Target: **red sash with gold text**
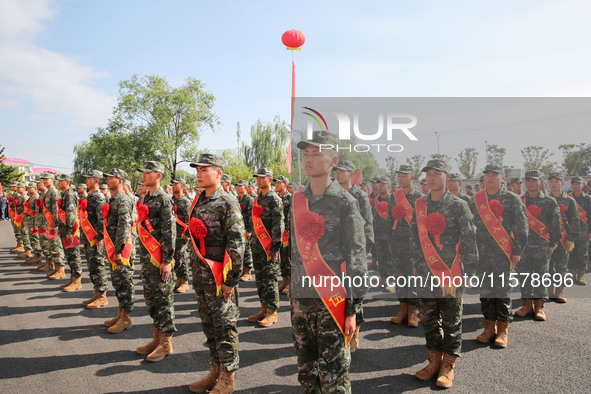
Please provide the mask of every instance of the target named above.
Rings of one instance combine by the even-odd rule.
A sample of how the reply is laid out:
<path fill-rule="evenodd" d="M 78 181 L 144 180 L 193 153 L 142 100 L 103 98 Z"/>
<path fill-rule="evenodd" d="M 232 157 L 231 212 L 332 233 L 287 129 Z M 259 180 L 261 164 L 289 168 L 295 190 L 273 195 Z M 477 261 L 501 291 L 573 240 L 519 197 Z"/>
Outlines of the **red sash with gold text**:
<path fill-rule="evenodd" d="M 104 238 L 106 254 L 111 265 L 113 270 L 116 270 L 120 265 L 114 262 L 115 248 L 114 244 L 107 231 L 107 217 L 104 220 L 104 225 L 103 229 L 104 233 Z M 132 244 L 131 233 L 127 239 L 126 243 L 123 250 L 121 254 L 122 265 L 130 266 L 130 259 L 132 248 Z M 96 237 L 96 230 L 95 232 L 95 239 Z"/>
<path fill-rule="evenodd" d="M 529 227 L 541 237 L 550 243 L 550 237 L 548 228 L 541 222 L 531 214 L 531 213 L 527 207 L 525 194 L 521 198 L 523 202 L 526 207 L 527 214 Z"/>
<path fill-rule="evenodd" d="M 269 255 L 272 244 L 272 239 L 264 225 L 262 221 L 261 217 L 254 215 L 254 209 L 252 217 L 254 230 L 254 231 L 259 241 L 263 247 L 267 256 L 267 260 L 270 259 Z M 258 196 L 254 200 L 253 206 L 257 206 Z"/>
<path fill-rule="evenodd" d="M 405 219 L 409 226 L 410 227 L 412 228 L 412 215 L 414 210 L 412 206 L 406 197 L 402 189 L 398 189 L 393 194 L 397 205 L 400 205 L 404 207 L 406 212 Z"/>
<path fill-rule="evenodd" d="M 578 215 L 581 221 L 582 220 L 587 226 L 588 224 L 588 218 L 587 214 L 583 208 L 579 205 L 574 196 L 573 193 L 569 193 L 568 195 L 574 199 L 578 209 Z"/>
<path fill-rule="evenodd" d="M 88 218 L 88 214 L 87 210 L 79 209 L 79 213 L 80 223 L 83 231 L 90 245 L 94 247 L 97 235 L 97 231 L 93 228 Z"/>
<path fill-rule="evenodd" d="M 137 227 L 138 231 L 139 238 L 143 245 L 147 250 L 151 257 L 150 262 L 157 267 L 161 266 L 163 260 L 162 253 L 162 246 L 151 234 L 154 230 L 154 229 L 148 217 L 143 222 L 139 222 Z M 171 267 L 174 267 L 174 258 L 171 263 Z M 142 199 L 142 205 L 144 200 Z"/>

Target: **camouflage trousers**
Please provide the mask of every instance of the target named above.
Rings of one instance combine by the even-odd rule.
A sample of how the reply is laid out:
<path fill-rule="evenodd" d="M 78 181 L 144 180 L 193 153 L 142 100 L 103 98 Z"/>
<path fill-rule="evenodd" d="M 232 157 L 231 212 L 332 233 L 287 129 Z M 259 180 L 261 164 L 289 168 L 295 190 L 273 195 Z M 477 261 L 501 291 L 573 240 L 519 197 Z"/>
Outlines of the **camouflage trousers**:
<path fill-rule="evenodd" d="M 179 239 L 177 237 L 175 248 L 174 258 L 175 262 L 174 270 L 176 277 L 186 280 L 190 279 L 189 278 L 189 253 L 188 246 L 183 238 Z"/>
<path fill-rule="evenodd" d="M 61 237 L 57 236 L 50 239 L 48 236 L 48 246 L 50 257 L 55 265 L 60 266 L 64 266 L 65 264 L 64 259 L 65 261 L 65 255 L 62 242 Z"/>
<path fill-rule="evenodd" d="M 408 243 L 399 245 L 393 244 L 392 247 L 393 251 L 392 255 L 392 266 L 393 270 L 392 274 L 398 277 L 403 277 L 408 278 L 406 282 L 408 285 L 403 287 L 397 286 L 395 290 L 398 298 L 400 302 L 405 302 L 415 307 L 418 307 L 418 298 L 415 289 L 411 287 L 408 279 L 413 275 L 413 265 L 410 259 Z"/>
<path fill-rule="evenodd" d="M 73 246 L 67 249 L 64 249 L 65 260 L 66 260 L 70 268 L 70 274 L 75 277 L 80 277 L 82 274 L 82 267 L 80 251 L 78 246 Z M 67 237 L 60 237 L 62 241 Z"/>
<path fill-rule="evenodd" d="M 543 275 L 548 275 L 549 265 L 548 247 L 532 246 L 527 245 L 521 259 L 518 265 L 520 274 L 529 274 L 528 276 L 524 275 L 520 275 L 521 287 L 521 299 L 539 299 L 548 300 L 548 291 L 546 287 L 542 285 L 542 281 Z M 538 276 L 538 280 L 532 277 L 533 273 Z"/>
<path fill-rule="evenodd" d="M 216 295 L 216 285 L 202 285 L 195 287 L 198 309 L 201 319 L 202 328 L 207 340 L 206 343 L 210 351 L 210 365 L 219 365 L 223 370 L 231 372 L 237 370 L 239 366 L 239 340 L 237 328 L 237 323 L 239 316 L 239 309 L 237 303 L 237 289 L 235 289 L 230 300 L 226 303 L 220 290 L 220 295 Z M 212 275 L 211 281 L 215 283 Z"/>
<path fill-rule="evenodd" d="M 43 254 L 46 258 L 50 258 L 51 257 L 49 249 L 49 242 L 47 234 L 45 234 L 39 236 L 41 251 L 42 249 Z"/>
<path fill-rule="evenodd" d="M 511 298 L 480 298 L 481 304 L 481 311 L 483 315 L 486 320 L 497 321 L 511 322 L 513 318 L 513 314 L 511 304 Z"/>
<path fill-rule="evenodd" d="M 260 252 L 257 248 L 253 248 L 253 264 L 255 272 L 255 278 L 258 296 L 261 302 L 266 302 L 269 308 L 275 310 L 279 310 L 279 296 L 277 275 L 279 274 L 279 266 L 280 262 L 274 262 L 270 260 L 267 260 L 267 256 L 261 248 Z"/>
<path fill-rule="evenodd" d="M 297 354 L 298 374 L 298 380 L 306 393 L 351 393 L 351 386 L 348 372 L 351 361 L 350 347 L 345 347 L 345 339 L 328 310 L 320 299 L 305 299 L 291 298 L 291 318 L 293 339 Z"/>
<path fill-rule="evenodd" d="M 111 279 L 120 308 L 128 311 L 132 311 L 135 303 L 135 293 L 133 279 L 133 271 L 130 266 L 122 265 L 113 270 L 113 265 L 109 264 L 111 267 Z"/>
<path fill-rule="evenodd" d="M 172 275 L 169 276 L 167 282 L 163 281 L 159 268 L 150 262 L 149 258 L 142 258 L 142 278 L 145 302 L 149 313 L 154 323 L 154 327 L 165 333 L 172 332 L 176 332 L 175 319 L 173 290 L 175 282 Z"/>
<path fill-rule="evenodd" d="M 30 225 L 31 224 L 25 224 L 22 231 L 23 237 L 23 243 L 26 250 L 31 250 L 34 254 L 41 255 L 42 253 L 39 236 L 38 233 L 33 234 L 31 230 L 34 226 L 34 224 Z"/>
<path fill-rule="evenodd" d="M 130 264 L 132 264 L 133 265 L 135 261 L 137 252 L 136 247 L 138 243 L 138 236 L 137 231 L 132 231 L 132 237 L 131 235 L 132 240 L 132 244 L 130 258 Z"/>
<path fill-rule="evenodd" d="M 376 239 L 372 256 L 376 258 L 378 262 L 378 268 L 379 274 L 381 278 L 385 278 L 393 274 L 392 257 L 389 246 L 389 239 Z"/>
<path fill-rule="evenodd" d="M 588 252 L 588 248 L 589 244 L 587 240 L 587 234 L 577 237 L 574 242 L 575 246 L 571 252 L 568 261 L 568 268 L 576 270 L 585 270 L 587 266 L 587 262 L 589 258 Z"/>
<path fill-rule="evenodd" d="M 462 323 L 463 301 L 462 297 L 455 298 L 441 298 L 419 299 L 419 305 L 420 319 L 423 327 L 426 340 L 427 349 L 446 353 L 459 358 L 461 352 L 462 336 Z"/>
<path fill-rule="evenodd" d="M 291 247 L 288 243 L 288 246 L 280 248 L 280 267 L 281 277 L 285 277 L 290 278 L 291 276 Z"/>
<path fill-rule="evenodd" d="M 103 292 L 107 290 L 108 284 L 106 269 L 106 264 L 104 250 L 104 246 L 98 251 L 96 245 L 91 247 L 89 243 L 85 242 L 84 245 L 88 272 L 95 291 L 99 292 Z"/>
<path fill-rule="evenodd" d="M 550 259 L 548 272 L 551 276 L 553 284 L 557 285 L 560 284 L 564 285 L 564 278 L 568 271 L 567 268 L 571 253 L 567 252 L 561 242 L 559 242 L 557 247 L 552 254 Z M 559 276 L 563 279 L 562 280 L 558 280 L 554 275 Z"/>
<path fill-rule="evenodd" d="M 12 224 L 14 233 L 17 243 L 22 243 L 22 237 L 21 233 L 22 225 L 20 227 L 15 224 L 14 220 L 11 221 Z"/>
<path fill-rule="evenodd" d="M 244 256 L 243 261 L 243 268 L 253 268 L 253 263 L 252 252 L 250 244 L 251 243 L 247 240 L 245 244 Z"/>

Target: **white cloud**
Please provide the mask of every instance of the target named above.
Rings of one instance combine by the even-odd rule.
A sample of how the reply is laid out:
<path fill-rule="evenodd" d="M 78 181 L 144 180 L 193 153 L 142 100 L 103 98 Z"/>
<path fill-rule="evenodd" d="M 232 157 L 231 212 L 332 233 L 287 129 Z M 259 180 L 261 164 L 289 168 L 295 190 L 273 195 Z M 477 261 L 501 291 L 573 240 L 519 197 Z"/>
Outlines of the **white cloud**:
<path fill-rule="evenodd" d="M 92 129 L 105 124 L 115 103 L 115 98 L 92 86 L 95 81 L 106 75 L 90 66 L 83 65 L 80 59 L 44 48 L 36 44 L 36 39 L 43 30 L 45 25 L 54 15 L 53 1 L 45 0 L 0 0 L 0 86 L 0 106 L 12 110 L 25 107 L 30 109 L 31 113 L 26 114 L 29 118 L 42 119 L 65 119 L 71 131 L 78 131 Z"/>

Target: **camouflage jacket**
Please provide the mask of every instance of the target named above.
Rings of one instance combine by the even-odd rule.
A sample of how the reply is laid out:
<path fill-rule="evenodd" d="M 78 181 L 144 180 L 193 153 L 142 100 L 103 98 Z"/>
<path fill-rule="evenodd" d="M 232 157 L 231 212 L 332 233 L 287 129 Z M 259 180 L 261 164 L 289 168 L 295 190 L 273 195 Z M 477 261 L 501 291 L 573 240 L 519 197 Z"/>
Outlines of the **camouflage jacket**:
<path fill-rule="evenodd" d="M 366 250 L 369 254 L 374 243 L 374 236 L 373 219 L 372 208 L 370 204 L 368 195 L 357 185 L 352 185 L 348 192 L 357 200 L 359 207 L 360 213 L 365 222 L 364 225 L 364 230 L 366 242 Z"/>
<path fill-rule="evenodd" d="M 579 206 L 587 213 L 588 223 L 589 224 L 585 224 L 580 218 L 579 221 L 580 233 L 587 233 L 591 234 L 591 195 L 584 193 L 586 192 L 582 192 L 578 197 L 572 194 L 574 199 Z M 578 206 L 577 209 L 578 211 Z"/>
<path fill-rule="evenodd" d="M 132 216 L 133 206 L 134 205 L 131 199 L 123 191 L 110 199 L 109 206 L 109 214 L 106 223 L 106 229 L 109 236 L 114 245 L 114 254 L 121 254 L 130 235 L 133 222 Z M 96 191 L 91 197 L 98 193 L 99 194 L 104 197 L 100 191 Z"/>
<path fill-rule="evenodd" d="M 61 198 L 62 199 L 61 208 L 65 213 L 65 223 L 58 218 L 56 223 L 59 223 L 58 232 L 60 236 L 65 236 L 69 234 L 73 234 L 74 226 L 77 219 L 78 199 L 75 192 L 69 188 L 64 192 L 62 193 Z M 54 222 L 56 219 L 54 216 Z"/>
<path fill-rule="evenodd" d="M 285 191 L 284 195 L 279 197 L 281 198 L 283 205 L 283 211 L 284 221 L 283 221 L 285 229 L 289 232 L 289 226 L 291 214 L 291 207 L 292 195 L 287 191 Z"/>
<path fill-rule="evenodd" d="M 396 228 L 391 230 L 391 244 L 393 248 L 400 249 L 408 249 L 412 231 L 411 228 L 406 219 L 401 219 L 396 223 Z M 406 197 L 406 198 L 414 210 L 416 200 L 424 195 L 422 193 L 414 188 L 411 188 Z M 389 214 L 392 221 L 391 229 L 394 223 L 394 219 L 392 213 L 393 208 L 397 205 L 394 195 L 392 193 Z M 396 253 L 396 250 L 392 249 L 393 253 Z"/>
<path fill-rule="evenodd" d="M 53 217 L 53 221 L 54 229 L 58 229 L 57 228 L 59 222 L 58 213 L 58 201 L 60 197 L 60 193 L 56 187 L 52 186 L 46 193 L 43 200 L 45 208 L 50 212 Z M 44 228 L 46 224 L 49 225 L 45 219 Z"/>
<path fill-rule="evenodd" d="M 525 208 L 518 195 L 508 191 L 505 187 L 501 187 L 499 191 L 495 194 L 487 194 L 489 202 L 496 199 L 503 207 L 502 226 L 511 238 L 514 246 L 513 255 L 518 256 L 522 255 L 527 243 L 529 228 L 527 222 L 527 214 Z M 468 204 L 473 215 L 477 230 L 476 235 L 480 260 L 495 263 L 494 259 L 500 254 L 504 255 L 504 252 L 492 236 L 483 221 L 479 213 L 474 198 Z"/>
<path fill-rule="evenodd" d="M 16 213 L 19 215 L 24 212 L 24 202 L 26 202 L 28 198 L 28 196 L 26 193 L 22 194 L 23 195 L 17 193 L 17 196 L 16 201 L 18 201 L 18 204 L 14 204 L 16 205 Z M 24 215 L 25 217 L 27 216 L 25 215 Z"/>
<path fill-rule="evenodd" d="M 29 209 L 34 211 L 35 212 L 36 212 L 36 208 L 35 203 L 38 197 L 38 195 L 36 192 L 33 196 L 28 196 L 27 194 L 28 199 L 26 201 L 29 205 Z M 28 227 L 35 227 L 35 222 L 36 214 L 30 216 L 25 213 L 25 223 L 26 223 Z"/>
<path fill-rule="evenodd" d="M 528 192 L 525 193 L 525 202 L 526 208 L 534 204 L 541 208 L 542 212 L 540 217 L 536 218 L 548 228 L 550 236 L 550 242 L 547 241 L 530 228 L 527 246 L 532 247 L 553 247 L 557 245 L 561 238 L 560 219 L 560 214 L 558 205 L 555 199 L 546 195 L 543 191 L 540 191 L 538 195 L 534 198 L 530 197 Z"/>
<path fill-rule="evenodd" d="M 357 200 L 340 186 L 334 179 L 322 195 L 313 195 L 309 185 L 299 193 L 303 193 L 308 201 L 308 207 L 310 211 L 317 213 L 323 217 L 325 230 L 317 245 L 324 260 L 334 273 L 341 277 L 342 265 L 344 261 L 346 275 L 352 279 L 356 277 L 363 278 L 367 273 L 367 257 L 365 244 L 364 221 L 359 211 L 359 206 Z M 295 230 L 289 235 L 292 247 L 292 285 L 291 289 L 293 298 L 318 298 L 314 289 L 310 289 L 302 281 L 302 277 L 307 275 L 297 244 L 297 238 Z M 361 311 L 361 302 L 366 293 L 367 288 L 363 286 L 352 286 L 347 289 L 346 317 Z M 294 206 L 291 227 L 295 229 L 294 223 L 299 213 Z M 310 305 L 317 304 L 311 301 Z"/>
<path fill-rule="evenodd" d="M 104 219 L 102 215 L 102 210 L 103 206 L 106 202 L 105 196 L 98 189 L 88 196 L 87 197 L 87 206 L 86 210 L 88 214 L 88 220 L 92 226 L 95 231 L 97 232 L 96 241 L 100 241 L 104 239 Z M 81 239 L 86 243 L 86 238 L 83 231 L 81 229 Z"/>
<path fill-rule="evenodd" d="M 585 233 L 580 228 L 580 221 L 578 217 L 578 209 L 575 200 L 563 191 L 559 197 L 554 197 L 551 193 L 550 196 L 554 198 L 559 205 L 559 213 L 560 211 L 560 205 L 564 205 L 565 211 L 561 216 L 561 222 L 567 234 L 567 241 L 574 241 L 581 233 Z"/>
<path fill-rule="evenodd" d="M 260 192 L 258 196 L 257 204 L 263 207 L 263 214 L 261 217 L 262 222 L 272 240 L 270 252 L 278 253 L 282 245 L 282 236 L 284 228 L 283 204 L 280 198 L 274 191 L 270 190 L 264 197 Z M 257 236 L 254 233 L 251 239 L 251 246 L 263 249 Z"/>
<path fill-rule="evenodd" d="M 176 199 L 173 195 L 172 199 L 174 206 L 175 213 L 179 220 L 187 225 L 188 225 L 189 221 L 189 213 L 191 202 L 188 197 L 183 194 L 181 194 L 180 198 Z M 177 223 L 176 228 L 177 238 L 181 240 L 183 235 L 184 227 Z"/>
<path fill-rule="evenodd" d="M 205 245 L 205 257 L 221 263 L 227 251 L 232 263 L 232 268 L 227 274 L 224 284 L 230 287 L 234 287 L 238 285 L 241 274 L 245 244 L 244 237 L 245 230 L 238 200 L 232 195 L 223 191 L 220 186 L 209 198 L 202 192 L 190 213 L 190 218 L 197 218 L 203 221 L 208 230 L 204 241 Z M 191 259 L 196 262 L 195 266 L 198 271 L 194 273 L 194 278 L 202 284 L 215 284 L 214 279 L 209 265 L 199 259 L 190 240 Z M 195 238 L 195 245 L 200 248 L 199 241 Z"/>
<path fill-rule="evenodd" d="M 446 227 L 440 238 L 442 249 L 435 247 L 438 254 L 447 266 L 451 267 L 456 254 L 456 246 L 460 241 L 460 250 L 463 273 L 469 276 L 475 273 L 478 262 L 478 253 L 476 241 L 476 230 L 473 216 L 466 202 L 446 190 L 441 199 L 437 201 L 431 200 L 431 192 L 424 197 L 427 208 L 427 215 L 436 212 L 441 214 L 445 217 Z M 416 270 L 416 275 L 426 278 L 432 275 L 431 270 L 425 258 L 418 235 L 417 223 L 415 210 L 412 221 L 412 235 L 410 243 L 410 258 Z M 437 288 L 431 293 L 428 288 L 416 289 L 419 295 L 425 297 L 443 297 L 442 288 Z M 429 233 L 429 240 L 435 245 L 434 235 Z M 462 294 L 461 288 L 459 288 L 456 297 Z"/>
<path fill-rule="evenodd" d="M 374 200 L 372 211 L 373 217 L 374 235 L 376 243 L 379 241 L 382 243 L 389 239 L 393 225 L 393 221 L 390 210 L 391 210 L 391 194 L 389 193 L 386 198 L 382 198 L 379 194 Z M 377 207 L 380 202 L 387 202 L 386 219 L 383 219 L 378 212 Z"/>
<path fill-rule="evenodd" d="M 82 196 L 78 195 L 79 203 L 82 199 L 83 200 L 88 198 L 88 193 L 84 193 Z"/>
<path fill-rule="evenodd" d="M 460 194 L 455 197 L 457 197 L 461 199 L 470 204 L 472 200 L 473 199 L 469 196 L 468 196 L 465 194 L 460 193 Z"/>
<path fill-rule="evenodd" d="M 39 193 L 37 199 L 39 202 L 39 206 L 35 206 L 35 227 L 40 227 L 45 225 L 46 227 L 46 221 L 43 213 L 43 209 L 41 205 L 41 201 L 42 201 L 46 193 L 46 191 L 42 191 L 44 192 Z"/>
<path fill-rule="evenodd" d="M 238 199 L 240 206 L 246 232 L 253 233 L 252 214 L 252 207 L 254 200 L 251 196 L 245 193 L 243 197 Z"/>
<path fill-rule="evenodd" d="M 154 229 L 151 235 L 161 244 L 162 250 L 162 263 L 167 264 L 172 262 L 174 255 L 176 236 L 176 226 L 173 209 L 173 203 L 171 197 L 160 186 L 151 196 L 148 192 L 142 200 L 142 203 L 148 206 L 149 210 L 149 219 Z M 150 261 L 150 254 L 141 241 L 141 256 L 143 261 Z"/>

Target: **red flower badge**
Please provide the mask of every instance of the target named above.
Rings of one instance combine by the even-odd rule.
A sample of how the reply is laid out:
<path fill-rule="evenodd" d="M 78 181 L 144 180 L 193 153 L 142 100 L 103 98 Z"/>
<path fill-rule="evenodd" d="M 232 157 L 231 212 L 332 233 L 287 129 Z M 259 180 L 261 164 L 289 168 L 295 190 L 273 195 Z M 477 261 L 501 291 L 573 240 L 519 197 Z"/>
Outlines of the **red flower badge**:
<path fill-rule="evenodd" d="M 8 202 L 11 203 L 12 203 L 13 199 L 13 196 L 9 196 L 8 198 Z"/>
<path fill-rule="evenodd" d="M 106 203 L 102 206 L 102 215 L 104 219 L 107 219 L 109 215 L 110 204 Z"/>
<path fill-rule="evenodd" d="M 29 209 L 29 205 L 30 206 L 28 202 L 25 202 L 23 205 L 25 209 Z"/>
<path fill-rule="evenodd" d="M 565 205 L 563 204 L 559 204 L 558 207 L 559 205 L 560 214 L 561 216 L 565 213 L 566 209 Z"/>
<path fill-rule="evenodd" d="M 392 211 L 392 215 L 395 221 L 394 222 L 392 229 L 396 229 L 398 221 L 403 219 L 406 215 L 406 209 L 403 205 L 399 204 L 398 204 L 393 207 Z"/>
<path fill-rule="evenodd" d="M 64 199 L 60 198 L 57 203 L 59 209 L 63 208 L 62 207 L 63 200 Z"/>
<path fill-rule="evenodd" d="M 87 209 L 88 204 L 88 200 L 86 199 L 82 199 L 84 200 L 81 200 L 80 204 L 80 208 L 82 211 L 86 211 Z"/>
<path fill-rule="evenodd" d="M 538 206 L 534 204 L 530 204 L 532 205 L 527 206 L 528 211 L 536 218 L 539 218 L 542 212 L 542 209 Z"/>
<path fill-rule="evenodd" d="M 503 218 L 504 208 L 500 202 L 496 199 L 494 199 L 489 201 L 489 205 L 493 213 L 497 218 L 500 222 L 502 225 L 503 221 Z"/>
<path fill-rule="evenodd" d="M 376 209 L 381 217 L 385 219 L 385 221 L 387 217 L 388 203 L 387 201 L 381 201 L 376 203 Z"/>
<path fill-rule="evenodd" d="M 17 198 L 15 201 L 15 206 L 16 208 L 19 204 L 19 202 Z"/>
<path fill-rule="evenodd" d="M 428 215 L 425 222 L 428 232 L 434 235 L 435 242 L 439 249 L 442 249 L 442 245 L 440 239 L 440 237 L 444 232 L 447 226 L 444 215 L 440 213 L 435 212 Z"/>
<path fill-rule="evenodd" d="M 145 221 L 148 218 L 149 214 L 149 209 L 147 205 L 143 204 L 139 204 L 137 207 L 137 214 L 138 220 L 140 223 Z"/>
<path fill-rule="evenodd" d="M 263 214 L 264 210 L 262 206 L 258 205 L 253 205 L 253 215 L 256 217 L 261 217 Z"/>
<path fill-rule="evenodd" d="M 197 218 L 191 218 L 189 224 L 189 228 L 191 233 L 193 237 L 200 240 L 200 253 L 203 255 L 207 254 L 205 252 L 204 240 L 208 233 L 208 230 L 203 221 Z"/>
<path fill-rule="evenodd" d="M 175 204 L 174 208 L 174 212 L 176 215 L 177 211 L 178 205 L 177 207 Z"/>
<path fill-rule="evenodd" d="M 320 214 L 311 211 L 307 211 L 302 213 L 298 215 L 298 223 L 302 223 L 301 230 L 302 237 L 308 242 L 315 243 L 319 241 L 323 236 L 325 232 L 324 219 Z"/>

